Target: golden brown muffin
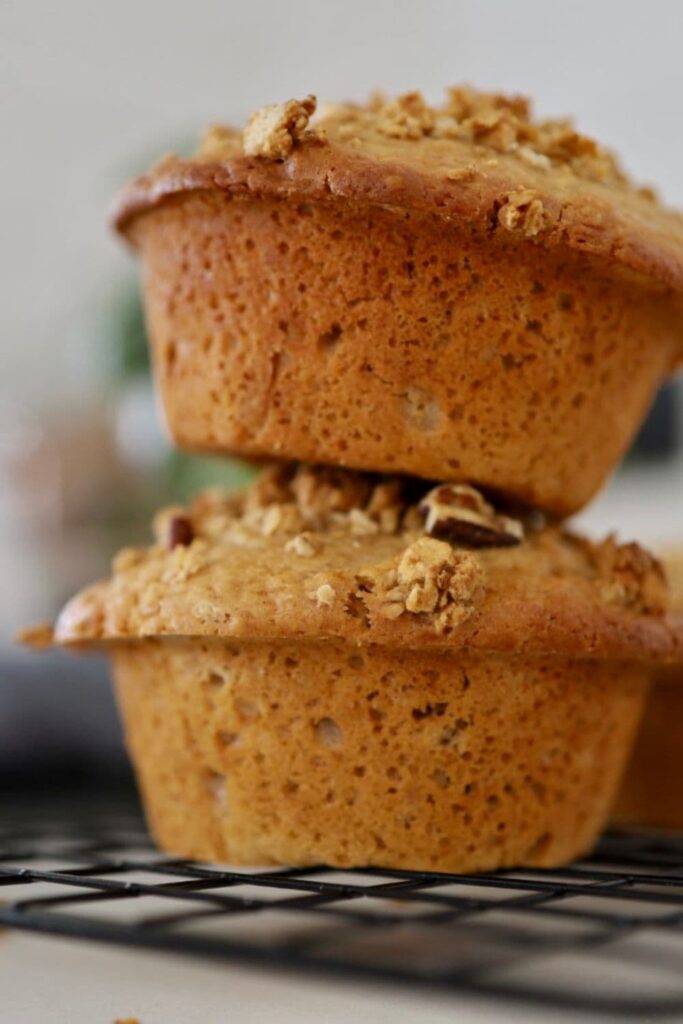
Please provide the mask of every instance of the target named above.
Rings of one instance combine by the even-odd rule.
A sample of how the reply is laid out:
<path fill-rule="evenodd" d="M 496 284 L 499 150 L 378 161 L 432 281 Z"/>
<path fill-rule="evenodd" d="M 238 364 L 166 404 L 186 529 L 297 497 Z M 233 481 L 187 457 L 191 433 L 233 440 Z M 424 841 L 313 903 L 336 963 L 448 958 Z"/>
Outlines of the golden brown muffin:
<path fill-rule="evenodd" d="M 564 122 L 534 122 L 524 99 L 454 89 L 440 110 L 427 106 L 418 93 L 365 106 L 334 106 L 311 123 L 315 100 L 293 101 L 258 111 L 243 133 L 215 127 L 194 159 L 167 158 L 125 191 L 116 210 L 117 226 L 139 252 L 144 270 L 144 297 L 158 383 L 172 434 L 182 446 L 252 456 L 272 455 L 491 486 L 559 516 L 574 512 L 589 500 L 626 449 L 659 383 L 680 359 L 683 348 L 683 219 L 659 206 L 652 193 L 632 187 L 611 156 Z"/>
<path fill-rule="evenodd" d="M 238 862 L 364 864 L 467 871 L 517 864 L 553 865 L 587 851 L 603 825 L 638 723 L 652 662 L 680 659 L 682 638 L 666 617 L 667 589 L 658 563 L 635 545 L 598 544 L 496 510 L 474 489 L 449 483 L 421 494 L 414 483 L 331 469 L 286 466 L 269 470 L 241 495 L 204 494 L 188 509 L 168 509 L 156 519 L 156 543 L 149 549 L 127 549 L 116 558 L 112 578 L 87 589 L 64 608 L 53 634 L 60 645 L 103 646 L 112 657 L 126 733 L 154 834 L 164 848 L 177 854 Z"/>
<path fill-rule="evenodd" d="M 634 750 L 615 807 L 614 816 L 617 821 L 633 825 L 643 825 L 683 829 L 683 667 L 677 666 L 660 669 L 650 694 Z M 683 551 L 668 556 L 665 561 L 668 576 L 671 582 L 672 606 L 683 622 Z"/>

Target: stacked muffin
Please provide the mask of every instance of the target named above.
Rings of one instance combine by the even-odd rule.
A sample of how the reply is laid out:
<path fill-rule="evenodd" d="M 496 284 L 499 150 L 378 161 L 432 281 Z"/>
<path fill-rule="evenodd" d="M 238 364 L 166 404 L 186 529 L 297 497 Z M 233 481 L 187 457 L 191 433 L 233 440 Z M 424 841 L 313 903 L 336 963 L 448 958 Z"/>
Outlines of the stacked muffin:
<path fill-rule="evenodd" d="M 657 672 L 631 758 L 614 808 L 613 817 L 622 824 L 651 826 L 683 830 L 683 666 L 679 660 L 677 664 L 662 666 Z M 683 629 L 683 551 L 668 553 L 665 564 L 671 587 L 671 603 L 674 614 L 679 617 L 679 629 Z"/>
<path fill-rule="evenodd" d="M 88 589 L 66 607 L 55 628 L 57 643 L 106 647 L 112 657 L 127 736 L 153 830 L 162 846 L 177 854 L 240 862 L 387 866 L 466 871 L 516 864 L 557 865 L 590 848 L 607 817 L 637 727 L 653 668 L 683 656 L 683 629 L 668 614 L 667 587 L 659 564 L 636 544 L 590 543 L 557 524 L 588 501 L 623 454 L 659 384 L 682 356 L 683 221 L 627 181 L 611 156 L 563 122 L 534 122 L 524 100 L 454 88 L 438 110 L 414 93 L 389 102 L 329 107 L 313 124 L 314 98 L 262 108 L 241 132 L 216 126 L 194 159 L 167 158 L 126 190 L 117 211 L 117 227 L 140 253 L 155 372 L 172 435 L 185 448 L 277 460 L 241 495 L 201 494 L 190 507 L 160 513 L 153 547 L 120 553 L 111 579 Z"/>

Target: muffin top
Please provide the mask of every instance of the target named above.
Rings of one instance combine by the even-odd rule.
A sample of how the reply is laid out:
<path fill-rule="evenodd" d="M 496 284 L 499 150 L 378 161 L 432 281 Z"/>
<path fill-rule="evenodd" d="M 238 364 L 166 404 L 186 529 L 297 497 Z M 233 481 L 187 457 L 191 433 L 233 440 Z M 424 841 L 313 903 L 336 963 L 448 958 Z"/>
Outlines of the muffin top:
<path fill-rule="evenodd" d="M 674 660 L 683 654 L 683 629 L 676 630 L 666 614 L 669 593 L 658 561 L 635 544 L 618 545 L 612 537 L 597 545 L 540 521 L 535 513 L 496 510 L 479 492 L 465 485 L 443 484 L 431 488 L 423 482 L 300 465 L 269 466 L 249 488 L 237 494 L 203 493 L 187 508 L 170 508 L 156 515 L 154 545 L 143 549 L 124 549 L 114 560 L 112 577 L 81 592 L 63 610 L 54 629 L 54 641 L 61 644 L 88 644 L 155 636 L 206 636 L 260 639 L 345 639 L 354 644 L 378 644 L 414 648 L 439 647 L 645 660 Z"/>
<path fill-rule="evenodd" d="M 317 111 L 315 96 L 265 107 L 253 114 L 242 132 L 219 124 L 211 128 L 194 158 L 167 157 L 125 189 L 115 208 L 115 224 L 134 241 L 135 217 L 160 202 L 189 191 L 217 190 L 234 195 L 269 195 L 298 200 L 363 202 L 431 212 L 488 233 L 499 231 L 511 237 L 550 246 L 562 245 L 643 274 L 667 287 L 683 290 L 683 217 L 662 207 L 651 189 L 636 187 L 624 174 L 614 156 L 591 139 L 576 132 L 569 120 L 534 120 L 527 99 L 459 87 L 449 89 L 443 106 L 431 107 L 417 91 L 389 100 L 377 96 L 365 105 L 335 104 Z"/>

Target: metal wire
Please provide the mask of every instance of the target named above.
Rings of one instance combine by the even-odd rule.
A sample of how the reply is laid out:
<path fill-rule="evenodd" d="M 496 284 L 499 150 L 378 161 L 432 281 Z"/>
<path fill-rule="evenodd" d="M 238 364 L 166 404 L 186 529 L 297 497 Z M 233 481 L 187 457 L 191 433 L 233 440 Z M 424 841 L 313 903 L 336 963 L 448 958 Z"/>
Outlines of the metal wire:
<path fill-rule="evenodd" d="M 548 1005 L 642 1017 L 683 1013 L 683 837 L 627 832 L 608 834 L 590 859 L 558 870 L 517 870 L 484 875 L 441 874 L 383 869 L 340 871 L 323 868 L 235 870 L 164 856 L 153 849 L 136 810 L 113 803 L 106 812 L 81 802 L 56 801 L 47 808 L 28 805 L 4 814 L 0 823 L 0 924 L 14 928 L 311 971 L 332 972 L 351 980 L 375 979 L 479 993 L 500 999 L 524 999 Z"/>

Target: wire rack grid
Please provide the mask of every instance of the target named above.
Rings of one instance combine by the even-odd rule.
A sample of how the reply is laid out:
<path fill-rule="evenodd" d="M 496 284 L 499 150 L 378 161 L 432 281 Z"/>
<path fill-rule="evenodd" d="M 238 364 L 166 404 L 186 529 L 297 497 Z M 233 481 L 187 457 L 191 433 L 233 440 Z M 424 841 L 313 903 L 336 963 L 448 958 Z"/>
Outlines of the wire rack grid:
<path fill-rule="evenodd" d="M 340 871 L 323 868 L 237 870 L 165 856 L 153 849 L 137 812 L 113 805 L 106 815 L 81 806 L 52 804 L 51 810 L 23 807 L 2 815 L 0 833 L 0 925 L 65 936 L 310 971 L 335 973 L 348 979 L 373 979 L 472 993 L 637 1018 L 683 1013 L 683 837 L 622 832 L 606 836 L 590 860 L 557 870 L 519 870 L 480 875 L 441 874 L 383 869 Z"/>

